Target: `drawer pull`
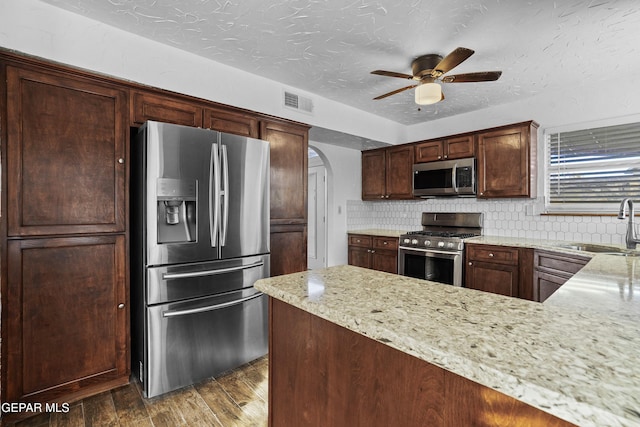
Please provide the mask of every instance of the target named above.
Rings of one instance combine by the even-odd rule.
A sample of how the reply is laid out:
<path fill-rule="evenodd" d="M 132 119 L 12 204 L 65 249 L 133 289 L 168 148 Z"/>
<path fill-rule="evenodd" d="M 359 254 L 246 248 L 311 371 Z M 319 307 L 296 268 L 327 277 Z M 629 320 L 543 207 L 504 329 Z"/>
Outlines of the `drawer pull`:
<path fill-rule="evenodd" d="M 494 257 L 494 254 L 493 253 L 489 253 L 489 257 Z"/>

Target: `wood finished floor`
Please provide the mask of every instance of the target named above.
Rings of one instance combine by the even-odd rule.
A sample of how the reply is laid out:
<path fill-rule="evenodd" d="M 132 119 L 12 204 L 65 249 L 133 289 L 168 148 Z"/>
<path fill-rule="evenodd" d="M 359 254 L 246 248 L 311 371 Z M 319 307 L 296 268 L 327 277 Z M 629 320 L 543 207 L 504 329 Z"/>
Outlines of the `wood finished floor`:
<path fill-rule="evenodd" d="M 240 426 L 267 426 L 268 363 L 266 356 L 223 375 L 152 399 L 143 399 L 139 383 L 133 382 L 128 385 L 94 396 L 72 404 L 67 414 L 41 414 L 10 425 L 17 427 L 54 426 L 58 427 L 121 426 L 153 426 L 158 427 L 197 426 L 216 426 L 221 427 Z"/>

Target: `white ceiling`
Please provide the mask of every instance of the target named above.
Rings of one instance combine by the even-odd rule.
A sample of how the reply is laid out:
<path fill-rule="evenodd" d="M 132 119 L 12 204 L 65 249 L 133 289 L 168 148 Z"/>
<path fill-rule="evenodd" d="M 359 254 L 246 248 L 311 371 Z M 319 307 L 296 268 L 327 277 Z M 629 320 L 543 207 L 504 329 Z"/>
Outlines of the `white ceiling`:
<path fill-rule="evenodd" d="M 419 123 L 507 103 L 573 85 L 640 76 L 640 3 L 636 0 L 511 1 L 491 0 L 290 0 L 42 0 L 48 3 L 122 29 L 282 83 L 408 125 Z M 476 53 L 448 74 L 502 70 L 502 76 L 497 82 L 444 84 L 443 88 L 446 98 L 443 102 L 418 109 L 411 90 L 377 101 L 371 100 L 376 96 L 410 84 L 408 80 L 372 75 L 370 71 L 380 69 L 411 74 L 411 61 L 418 56 L 430 53 L 445 55 L 460 46 L 473 49 Z"/>

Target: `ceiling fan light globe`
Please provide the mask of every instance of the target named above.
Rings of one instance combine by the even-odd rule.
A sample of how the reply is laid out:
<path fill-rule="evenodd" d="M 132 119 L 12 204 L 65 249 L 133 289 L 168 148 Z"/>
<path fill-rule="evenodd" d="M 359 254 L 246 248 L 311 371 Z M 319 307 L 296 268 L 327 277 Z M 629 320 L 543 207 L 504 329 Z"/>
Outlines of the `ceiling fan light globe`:
<path fill-rule="evenodd" d="M 441 86 L 437 83 L 423 83 L 425 84 L 418 85 L 415 90 L 415 100 L 416 104 L 421 105 L 427 105 L 436 103 L 442 100 L 442 95 Z"/>

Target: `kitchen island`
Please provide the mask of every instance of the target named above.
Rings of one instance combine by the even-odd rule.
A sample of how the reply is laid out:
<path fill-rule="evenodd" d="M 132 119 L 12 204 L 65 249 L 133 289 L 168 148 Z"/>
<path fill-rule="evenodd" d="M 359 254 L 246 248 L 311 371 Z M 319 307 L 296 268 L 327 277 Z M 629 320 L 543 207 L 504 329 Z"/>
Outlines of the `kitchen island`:
<path fill-rule="evenodd" d="M 630 290 L 639 279 L 634 272 L 640 258 L 599 255 L 543 304 L 348 266 L 342 266 L 257 281 L 256 287 L 270 296 L 270 425 L 288 425 L 287 420 L 308 425 L 390 425 L 525 425 L 640 426 L 640 314 L 631 289 L 626 302 L 614 303 L 614 298 L 621 298 L 619 282 L 633 269 L 633 275 L 624 286 Z M 583 285 L 596 281 L 602 294 L 592 293 L 593 301 L 606 300 L 604 307 L 589 309 L 585 302 Z M 572 288 L 578 297 L 571 298 Z"/>

